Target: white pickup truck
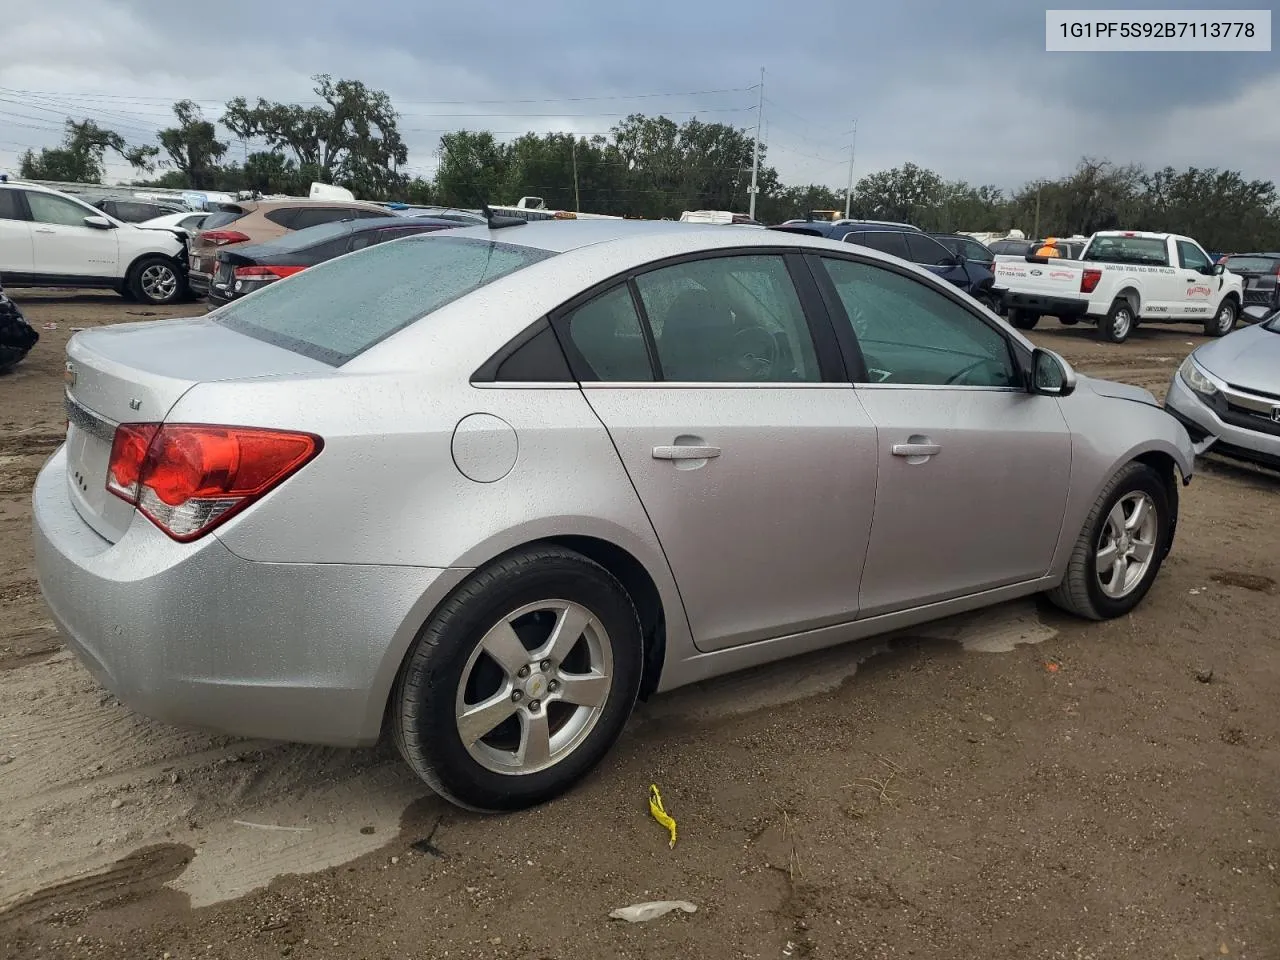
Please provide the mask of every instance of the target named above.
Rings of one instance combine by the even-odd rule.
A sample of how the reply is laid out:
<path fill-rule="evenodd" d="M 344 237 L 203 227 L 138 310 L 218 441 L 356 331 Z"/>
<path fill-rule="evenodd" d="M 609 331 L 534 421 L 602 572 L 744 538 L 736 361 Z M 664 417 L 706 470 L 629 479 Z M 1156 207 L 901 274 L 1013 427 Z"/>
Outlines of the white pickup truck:
<path fill-rule="evenodd" d="M 1012 324 L 1022 330 L 1034 328 L 1042 315 L 1054 316 L 1067 325 L 1083 320 L 1095 323 L 1103 340 L 1123 343 L 1141 322 L 1202 322 L 1207 335 L 1218 337 L 1232 331 L 1241 310 L 1242 278 L 1214 264 L 1195 240 L 1174 234 L 1127 231 L 1095 232 L 1077 260 L 1007 255 L 994 257 L 995 287 L 1004 289 L 1003 303 Z"/>

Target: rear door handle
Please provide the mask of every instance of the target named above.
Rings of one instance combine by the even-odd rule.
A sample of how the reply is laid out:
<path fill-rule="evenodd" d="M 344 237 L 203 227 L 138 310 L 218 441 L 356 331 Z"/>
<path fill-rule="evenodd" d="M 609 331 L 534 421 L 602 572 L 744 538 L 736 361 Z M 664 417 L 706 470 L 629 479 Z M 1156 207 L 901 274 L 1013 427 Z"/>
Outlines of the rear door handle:
<path fill-rule="evenodd" d="M 935 443 L 923 442 L 907 442 L 893 445 L 891 449 L 894 456 L 907 457 L 926 457 L 936 455 L 941 452 L 941 446 Z"/>
<path fill-rule="evenodd" d="M 718 457 L 722 450 L 715 446 L 671 445 L 669 446 L 657 446 L 653 448 L 652 455 L 655 459 L 666 460 L 700 460 Z"/>
<path fill-rule="evenodd" d="M 44 234 L 53 234 L 57 232 L 50 228 L 35 228 L 34 232 Z"/>

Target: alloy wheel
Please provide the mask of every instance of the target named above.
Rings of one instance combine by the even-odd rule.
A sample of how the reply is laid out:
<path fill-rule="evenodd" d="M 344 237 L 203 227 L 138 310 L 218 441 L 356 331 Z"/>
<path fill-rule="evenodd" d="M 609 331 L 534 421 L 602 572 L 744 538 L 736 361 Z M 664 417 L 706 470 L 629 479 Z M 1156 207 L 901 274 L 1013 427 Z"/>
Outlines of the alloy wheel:
<path fill-rule="evenodd" d="M 612 686 L 613 656 L 610 639 L 600 620 L 581 604 L 551 599 L 525 605 L 503 617 L 481 638 L 462 671 L 455 702 L 456 731 L 471 757 L 486 769 L 500 774 L 525 775 L 552 767 L 574 752 L 591 733 L 603 713 Z"/>
<path fill-rule="evenodd" d="M 1154 559 L 1159 528 L 1157 510 L 1151 497 L 1146 492 L 1136 491 L 1121 498 L 1107 515 L 1096 549 L 1096 577 L 1103 594 L 1112 599 L 1122 599 L 1134 591 L 1145 577 Z"/>

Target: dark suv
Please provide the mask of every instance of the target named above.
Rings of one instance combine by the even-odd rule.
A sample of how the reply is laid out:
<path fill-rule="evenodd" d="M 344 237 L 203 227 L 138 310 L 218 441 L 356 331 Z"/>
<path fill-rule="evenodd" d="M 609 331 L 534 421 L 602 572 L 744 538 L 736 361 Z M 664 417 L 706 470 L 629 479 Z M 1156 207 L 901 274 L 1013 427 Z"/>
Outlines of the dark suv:
<path fill-rule="evenodd" d="M 1272 251 L 1259 253 L 1231 254 L 1225 258 L 1226 269 L 1243 277 L 1243 309 L 1246 320 L 1257 321 L 1280 309 L 1280 252 Z"/>
<path fill-rule="evenodd" d="M 998 297 L 993 290 L 994 275 L 989 267 L 953 253 L 938 240 L 912 226 L 869 221 L 839 220 L 834 222 L 812 221 L 790 222 L 771 228 L 780 231 L 808 234 L 865 246 L 919 265 L 968 293 L 993 311 L 998 309 Z"/>

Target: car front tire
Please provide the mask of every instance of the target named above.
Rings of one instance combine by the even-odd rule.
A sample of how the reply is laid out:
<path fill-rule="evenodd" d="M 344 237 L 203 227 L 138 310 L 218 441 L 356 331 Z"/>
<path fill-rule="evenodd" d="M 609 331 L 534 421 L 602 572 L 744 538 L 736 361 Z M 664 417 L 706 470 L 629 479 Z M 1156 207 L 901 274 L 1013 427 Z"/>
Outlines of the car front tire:
<path fill-rule="evenodd" d="M 1123 616 L 1137 607 L 1151 587 L 1169 550 L 1176 517 L 1167 485 L 1154 468 L 1139 462 L 1132 462 L 1117 472 L 1099 495 L 1077 539 L 1062 583 L 1047 594 L 1051 601 L 1064 610 L 1086 619 L 1103 620 Z"/>
<path fill-rule="evenodd" d="M 150 256 L 140 260 L 131 269 L 128 282 L 128 289 L 139 302 L 154 305 L 166 305 L 179 301 L 186 294 L 186 284 L 185 279 L 173 262 L 163 256 Z"/>
<path fill-rule="evenodd" d="M 546 545 L 509 554 L 470 577 L 435 613 L 411 648 L 393 691 L 391 725 L 397 747 L 412 769 L 437 793 L 457 805 L 480 812 L 512 811 L 543 803 L 567 791 L 601 760 L 621 733 L 637 698 L 643 666 L 642 635 L 638 615 L 625 589 L 604 567 L 573 551 Z"/>

